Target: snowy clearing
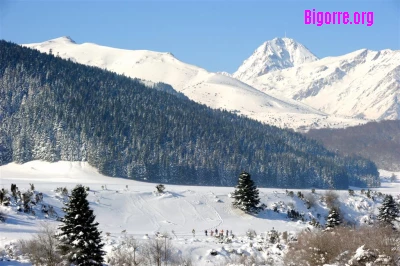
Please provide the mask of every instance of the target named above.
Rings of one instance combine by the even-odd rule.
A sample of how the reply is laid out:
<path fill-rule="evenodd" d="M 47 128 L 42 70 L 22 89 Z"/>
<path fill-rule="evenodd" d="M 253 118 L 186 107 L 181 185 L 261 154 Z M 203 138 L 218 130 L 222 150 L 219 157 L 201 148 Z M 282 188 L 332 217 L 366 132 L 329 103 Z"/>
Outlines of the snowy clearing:
<path fill-rule="evenodd" d="M 250 241 L 245 235 L 249 229 L 255 230 L 259 237 L 274 228 L 279 232 L 287 231 L 291 235 L 309 226 L 308 222 L 313 218 L 323 224 L 328 211 L 325 203 L 320 200 L 325 191 L 317 189 L 313 195 L 316 200 L 314 206 L 308 210 L 304 201 L 297 197 L 298 190 L 293 190 L 294 196 L 287 195 L 285 189 L 260 188 L 261 201 L 267 208 L 255 216 L 244 214 L 231 206 L 232 199 L 228 195 L 235 189 L 231 187 L 210 187 L 165 185 L 165 194 L 155 194 L 157 184 L 103 176 L 94 168 L 83 162 L 64 162 L 50 163 L 39 161 L 33 161 L 22 165 L 12 163 L 0 167 L 0 188 L 10 189 L 12 183 L 16 184 L 22 192 L 29 189 L 29 183 L 33 183 L 36 191 L 43 193 L 43 202 L 54 207 L 55 212 L 62 216 L 63 199 L 54 190 L 59 187 L 67 187 L 69 191 L 79 183 L 90 188 L 88 199 L 98 222 L 106 244 L 106 250 L 110 251 L 118 242 L 125 233 L 143 242 L 146 234 L 152 239 L 157 232 L 168 233 L 172 238 L 172 244 L 185 254 L 189 254 L 196 265 L 216 265 L 227 262 L 232 257 L 227 250 L 239 249 L 265 257 L 268 252 L 278 264 L 283 253 L 271 244 L 267 252 L 258 252 L 255 246 L 250 247 L 250 243 L 257 243 L 257 239 Z M 40 223 L 47 220 L 56 225 L 60 223 L 53 219 L 46 219 L 42 213 L 35 215 L 17 212 L 12 206 L 8 207 L 2 206 L 0 210 L 7 214 L 8 218 L 5 223 L 0 223 L 0 250 L 17 239 L 30 238 L 39 228 Z M 336 191 L 340 199 L 340 206 L 344 213 L 347 221 L 358 224 L 368 221 L 370 215 L 375 215 L 380 204 L 380 199 L 373 200 L 360 193 L 359 189 L 354 188 L 357 195 L 350 197 L 348 191 Z M 400 197 L 400 173 L 396 173 L 398 181 L 390 183 L 392 172 L 381 171 L 383 187 L 371 190 Z M 219 243 L 215 237 L 205 236 L 204 230 L 232 230 L 235 237 L 231 244 Z M 286 217 L 289 209 L 294 209 L 304 215 L 304 220 L 292 221 Z M 29 265 L 24 263 L 0 261 L 0 265 Z M 218 255 L 213 257 L 209 254 L 212 249 L 218 250 Z M 310 190 L 301 190 L 304 195 L 312 194 Z M 193 228 L 196 232 L 195 237 L 191 234 Z M 274 211 L 274 206 L 278 211 Z"/>

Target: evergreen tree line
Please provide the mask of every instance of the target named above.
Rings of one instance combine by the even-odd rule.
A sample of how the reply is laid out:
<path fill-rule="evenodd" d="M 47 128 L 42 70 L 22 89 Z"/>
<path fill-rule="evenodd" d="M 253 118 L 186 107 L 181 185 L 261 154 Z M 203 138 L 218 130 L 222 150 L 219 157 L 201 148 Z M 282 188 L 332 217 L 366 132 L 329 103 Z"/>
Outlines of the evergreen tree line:
<path fill-rule="evenodd" d="M 323 145 L 329 149 L 337 151 L 344 155 L 355 154 L 371 160 L 380 168 L 392 171 L 400 171 L 400 120 L 384 120 L 386 121 L 370 122 L 364 125 L 357 126 L 340 129 L 313 129 L 306 133 L 306 136 L 320 141 Z"/>
<path fill-rule="evenodd" d="M 319 143 L 293 131 L 280 129 L 222 110 L 214 110 L 173 93 L 170 85 L 158 84 L 156 89 L 148 88 L 140 81 L 97 68 L 79 64 L 0 40 L 0 165 L 14 161 L 20 163 L 38 159 L 54 162 L 59 160 L 76 161 L 87 161 L 105 175 L 122 177 L 145 181 L 173 184 L 231 186 L 236 184 L 235 175 L 245 169 L 252 173 L 253 180 L 260 186 L 288 188 L 346 188 L 350 185 L 363 186 L 379 186 L 379 174 L 374 163 L 364 158 L 340 156 L 326 149 Z"/>

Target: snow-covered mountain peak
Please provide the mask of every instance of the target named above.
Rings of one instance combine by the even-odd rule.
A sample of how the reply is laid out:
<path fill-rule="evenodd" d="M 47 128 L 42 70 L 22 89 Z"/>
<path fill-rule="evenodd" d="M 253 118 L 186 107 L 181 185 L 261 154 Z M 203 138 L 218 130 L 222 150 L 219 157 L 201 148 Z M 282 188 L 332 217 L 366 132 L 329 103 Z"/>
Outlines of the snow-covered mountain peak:
<path fill-rule="evenodd" d="M 47 40 L 47 43 L 51 43 L 55 44 L 53 43 L 68 44 L 76 44 L 76 42 L 69 36 L 64 36 L 62 37 L 61 37 L 49 40 L 48 42 Z"/>
<path fill-rule="evenodd" d="M 248 81 L 271 71 L 280 70 L 300 65 L 304 63 L 312 62 L 319 59 L 303 45 L 293 39 L 284 37 L 286 38 L 276 38 L 265 42 L 255 50 L 251 56 L 243 62 L 243 63 L 233 75 L 234 77 L 244 81 Z"/>
<path fill-rule="evenodd" d="M 83 64 L 98 67 L 131 77 L 140 79 L 148 84 L 154 84 L 160 82 L 171 85 L 176 91 L 180 92 L 193 101 L 206 105 L 212 108 L 226 110 L 255 119 L 262 122 L 275 125 L 279 127 L 287 127 L 303 130 L 310 127 L 325 127 L 334 124 L 338 126 L 352 125 L 364 122 L 357 119 L 345 119 L 337 117 L 327 117 L 327 114 L 291 99 L 286 99 L 278 95 L 273 97 L 239 80 L 224 72 L 217 73 L 209 72 L 202 68 L 182 62 L 170 53 L 145 50 L 127 50 L 114 48 L 91 43 L 78 44 L 69 42 L 64 37 L 42 43 L 26 44 L 21 45 L 36 49 L 44 53 L 52 53 L 62 58 Z M 295 51 L 302 47 L 289 38 L 273 40 L 269 46 L 277 51 L 280 45 L 284 51 Z M 297 53 L 292 53 L 293 59 Z M 277 43 L 286 43 L 284 45 Z"/>
<path fill-rule="evenodd" d="M 379 51 L 361 49 L 341 56 L 323 58 L 317 61 L 265 74 L 246 82 L 252 86 L 271 95 L 277 95 L 300 101 L 319 110 L 331 114 L 377 120 L 388 119 L 400 119 L 400 107 L 399 103 L 400 95 L 400 51 L 387 49 Z"/>

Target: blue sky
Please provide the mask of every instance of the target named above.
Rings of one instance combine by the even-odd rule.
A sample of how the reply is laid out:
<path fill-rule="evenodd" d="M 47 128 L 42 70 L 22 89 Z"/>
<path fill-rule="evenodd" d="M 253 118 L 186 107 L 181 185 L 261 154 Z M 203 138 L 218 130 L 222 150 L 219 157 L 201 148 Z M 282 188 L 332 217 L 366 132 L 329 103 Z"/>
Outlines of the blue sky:
<path fill-rule="evenodd" d="M 276 1 L 260 0 L 224 1 L 220 0 L 152 1 L 113 1 L 107 0 L 87 1 L 0 0 L 0 38 L 20 44 L 38 42 L 68 35 L 78 43 L 89 42 L 125 49 L 143 49 L 173 53 L 177 58 L 185 62 L 199 66 L 211 71 L 221 71 L 234 72 L 241 63 L 260 45 L 267 40 L 286 35 L 303 44 L 319 57 L 341 55 L 359 49 L 366 48 L 374 50 L 387 49 L 400 49 L 400 0 L 365 0 Z M 374 12 L 374 24 L 370 27 L 363 25 L 305 25 L 304 20 L 304 10 L 313 8 L 317 11 L 332 12 L 357 12 L 370 11 Z"/>

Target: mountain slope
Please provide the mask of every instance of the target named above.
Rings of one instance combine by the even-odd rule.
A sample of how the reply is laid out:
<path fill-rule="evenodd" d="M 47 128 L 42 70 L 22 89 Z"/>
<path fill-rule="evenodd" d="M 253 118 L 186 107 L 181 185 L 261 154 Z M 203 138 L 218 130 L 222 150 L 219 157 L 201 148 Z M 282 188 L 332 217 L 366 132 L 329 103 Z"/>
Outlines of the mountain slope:
<path fill-rule="evenodd" d="M 41 43 L 23 45 L 47 53 L 51 52 L 55 55 L 83 64 L 107 69 L 130 77 L 170 84 L 176 90 L 183 93 L 192 100 L 216 109 L 223 109 L 241 114 L 265 123 L 283 127 L 297 128 L 301 127 L 308 128 L 313 125 L 317 127 L 357 125 L 365 122 L 361 120 L 343 119 L 339 117 L 328 117 L 323 113 L 304 104 L 277 96 L 273 97 L 258 90 L 224 73 L 211 73 L 201 68 L 181 62 L 169 53 L 163 53 L 144 50 L 124 50 L 101 46 L 90 43 L 77 44 L 68 37 L 63 37 Z"/>
<path fill-rule="evenodd" d="M 270 126 L 223 111 L 215 110 L 171 94 L 148 88 L 138 81 L 97 68 L 71 62 L 27 48 L 2 41 L 0 45 L 0 131 L 0 163 L 23 162 L 34 160 L 59 161 L 87 161 L 103 174 L 164 183 L 231 186 L 235 184 L 237 174 L 244 169 L 250 172 L 259 186 L 290 187 L 325 187 L 345 188 L 349 185 L 376 185 L 379 181 L 376 166 L 366 159 L 340 157 L 300 134 Z"/>
<path fill-rule="evenodd" d="M 254 61 L 255 66 L 242 65 L 240 73 L 254 73 L 246 76 L 235 73 L 235 76 L 262 91 L 272 95 L 285 97 L 304 103 L 330 115 L 346 116 L 356 118 L 364 118 L 373 120 L 400 119 L 400 51 L 385 50 L 379 51 L 372 51 L 363 49 L 338 57 L 328 57 L 316 61 L 290 66 L 284 69 L 274 66 L 278 63 L 266 61 Z M 266 69 L 269 68 L 276 70 L 260 75 L 253 69 Z M 278 59 L 279 64 L 285 64 L 286 60 Z"/>
<path fill-rule="evenodd" d="M 233 77 L 246 82 L 264 74 L 278 70 L 280 70 L 300 65 L 304 63 L 312 62 L 319 59 L 306 48 L 306 47 L 292 39 L 288 38 L 276 38 L 272 40 L 264 42 L 261 46 L 257 48 L 251 56 L 243 62 L 243 63 L 233 75 Z"/>
<path fill-rule="evenodd" d="M 394 171 L 400 171 L 400 121 L 398 120 L 391 121 L 371 122 L 361 126 L 351 127 L 344 129 L 327 129 L 311 130 L 305 135 L 322 142 L 324 146 L 334 151 L 347 155 L 357 155 L 374 161 L 379 168 Z"/>

